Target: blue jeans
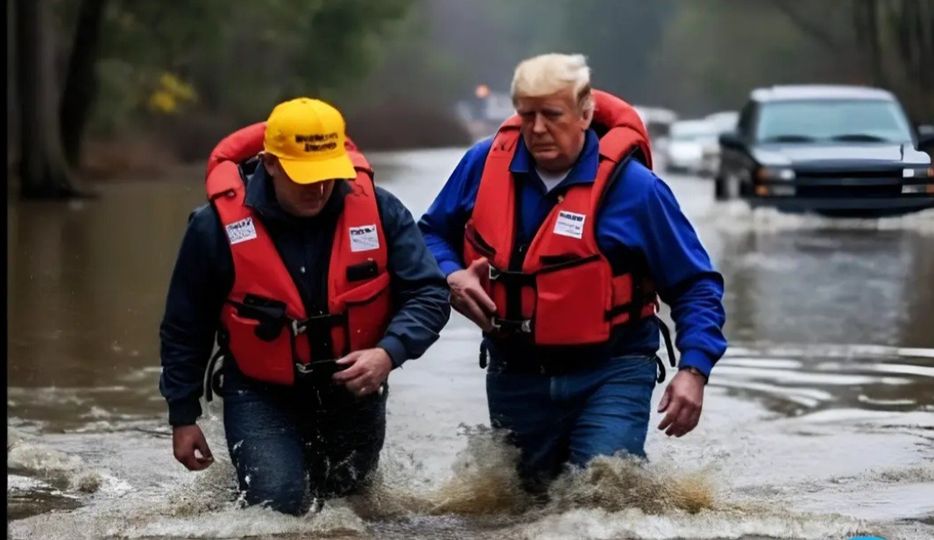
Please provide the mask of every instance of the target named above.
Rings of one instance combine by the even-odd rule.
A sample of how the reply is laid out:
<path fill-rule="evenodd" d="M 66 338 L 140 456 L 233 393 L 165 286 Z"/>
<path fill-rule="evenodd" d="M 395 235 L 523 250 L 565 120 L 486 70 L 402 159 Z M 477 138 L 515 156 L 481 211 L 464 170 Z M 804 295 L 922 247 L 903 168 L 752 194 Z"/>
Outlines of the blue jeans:
<path fill-rule="evenodd" d="M 248 505 L 265 504 L 280 512 L 299 515 L 308 510 L 310 499 L 346 495 L 360 487 L 377 465 L 385 434 L 385 417 L 388 388 L 384 386 L 382 395 L 374 393 L 362 398 L 355 397 L 342 386 L 331 385 L 328 380 L 300 382 L 293 387 L 266 384 L 245 378 L 229 360 L 224 367 L 224 421 L 229 453 L 236 469 L 240 488 Z"/>
<path fill-rule="evenodd" d="M 541 491 L 562 469 L 566 463 L 582 466 L 595 456 L 623 453 L 643 457 L 650 411 L 651 396 L 656 382 L 657 364 L 654 356 L 639 355 L 613 358 L 596 366 L 557 376 L 507 371 L 495 362 L 491 364 L 487 376 L 487 393 L 492 427 L 508 431 L 509 440 L 520 449 L 519 473 L 529 491 Z"/>

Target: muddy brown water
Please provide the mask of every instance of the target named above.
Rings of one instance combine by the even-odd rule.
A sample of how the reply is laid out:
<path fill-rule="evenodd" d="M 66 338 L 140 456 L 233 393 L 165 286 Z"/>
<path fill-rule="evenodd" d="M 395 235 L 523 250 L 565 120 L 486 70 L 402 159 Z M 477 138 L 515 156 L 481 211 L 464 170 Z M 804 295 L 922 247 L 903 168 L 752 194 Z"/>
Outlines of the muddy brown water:
<path fill-rule="evenodd" d="M 376 487 L 361 496 L 330 502 L 319 512 L 296 518 L 237 506 L 233 472 L 226 454 L 219 402 L 212 403 L 202 423 L 218 461 L 207 472 L 189 473 L 172 459 L 165 407 L 158 390 L 158 330 L 169 276 L 188 213 L 203 199 L 199 168 L 189 168 L 159 180 L 128 180 L 102 185 L 99 199 L 64 204 L 11 202 L 8 208 L 8 534 L 15 538 L 465 538 L 847 538 L 861 533 L 909 539 L 934 537 L 934 212 L 880 220 L 838 220 L 747 209 L 742 203 L 715 204 L 708 180 L 683 176 L 665 176 L 725 278 L 730 348 L 712 375 L 699 428 L 683 439 L 669 439 L 652 428 L 647 445 L 650 463 L 642 467 L 617 459 L 602 459 L 555 484 L 548 504 L 534 505 L 516 488 L 511 466 L 512 452 L 489 434 L 482 372 L 477 366 L 478 332 L 464 319 L 455 316 L 428 354 L 392 374 L 388 434 Z M 398 195 L 419 216 L 462 154 L 462 149 L 373 154 L 379 183 Z"/>

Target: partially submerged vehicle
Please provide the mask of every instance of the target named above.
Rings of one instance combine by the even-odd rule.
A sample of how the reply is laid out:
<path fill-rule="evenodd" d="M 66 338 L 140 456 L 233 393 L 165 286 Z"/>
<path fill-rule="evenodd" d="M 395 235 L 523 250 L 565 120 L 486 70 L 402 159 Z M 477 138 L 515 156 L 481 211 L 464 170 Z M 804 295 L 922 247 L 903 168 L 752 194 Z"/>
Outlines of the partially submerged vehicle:
<path fill-rule="evenodd" d="M 721 159 L 715 182 L 715 196 L 720 200 L 743 198 L 755 206 L 771 206 L 789 212 L 813 212 L 830 215 L 865 216 L 893 215 L 934 207 L 934 172 L 930 156 L 917 149 L 932 144 L 934 134 L 919 135 L 909 122 L 900 103 L 890 92 L 875 88 L 848 86 L 803 85 L 799 86 L 776 86 L 754 90 L 741 112 L 736 131 L 720 135 Z"/>

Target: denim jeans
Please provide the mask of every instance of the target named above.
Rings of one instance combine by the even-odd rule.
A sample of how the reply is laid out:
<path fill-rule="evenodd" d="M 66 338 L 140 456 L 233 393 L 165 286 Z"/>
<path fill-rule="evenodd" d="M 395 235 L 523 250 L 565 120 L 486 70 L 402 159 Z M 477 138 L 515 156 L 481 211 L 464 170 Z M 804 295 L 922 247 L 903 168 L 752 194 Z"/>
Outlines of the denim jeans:
<path fill-rule="evenodd" d="M 229 453 L 237 472 L 239 485 L 248 505 L 265 504 L 277 511 L 298 515 L 308 510 L 310 499 L 346 495 L 360 487 L 377 465 L 385 434 L 385 418 L 388 387 L 384 386 L 382 394 L 374 393 L 362 398 L 355 397 L 342 386 L 335 386 L 328 380 L 299 382 L 293 387 L 266 384 L 246 378 L 227 360 L 224 367 L 224 421 Z"/>
<path fill-rule="evenodd" d="M 650 414 L 650 403 L 656 380 L 656 361 L 654 356 L 640 356 L 614 357 L 605 362 L 567 374 L 553 376 L 504 370 L 501 364 L 492 363 L 487 375 L 487 393 L 492 427 L 509 431 L 508 439 L 520 449 L 519 473 L 529 491 L 542 491 L 567 463 L 582 466 L 595 456 L 623 453 L 645 457 L 644 446 Z"/>

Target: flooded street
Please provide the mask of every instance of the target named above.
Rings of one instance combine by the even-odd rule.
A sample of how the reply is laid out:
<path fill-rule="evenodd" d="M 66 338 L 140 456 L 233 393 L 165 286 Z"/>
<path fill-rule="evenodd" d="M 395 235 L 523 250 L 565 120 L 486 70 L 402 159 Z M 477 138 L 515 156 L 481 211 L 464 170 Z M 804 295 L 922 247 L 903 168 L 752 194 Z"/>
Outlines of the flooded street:
<path fill-rule="evenodd" d="M 327 503 L 321 512 L 296 518 L 257 508 L 237 509 L 234 472 L 225 450 L 220 400 L 211 403 L 201 423 L 217 461 L 209 470 L 191 474 L 173 459 L 165 402 L 159 394 L 159 327 L 169 278 L 189 212 L 203 200 L 202 169 L 185 167 L 165 181 L 127 181 L 101 185 L 98 199 L 68 203 L 10 203 L 8 241 L 8 532 L 12 538 L 366 538 L 845 538 L 859 534 L 908 539 L 934 538 L 934 211 L 880 220 L 834 219 L 749 210 L 744 203 L 714 203 L 711 180 L 680 176 L 665 176 L 725 279 L 729 351 L 712 373 L 699 428 L 682 439 L 669 439 L 654 428 L 662 417 L 653 412 L 646 449 L 651 463 L 642 468 L 618 459 L 599 460 L 588 469 L 558 482 L 546 507 L 531 505 L 516 488 L 508 450 L 489 436 L 483 371 L 477 367 L 479 331 L 456 314 L 428 354 L 390 375 L 389 421 L 377 485 L 367 494 Z M 370 154 L 379 184 L 401 197 L 418 219 L 462 155 L 463 149 Z"/>

